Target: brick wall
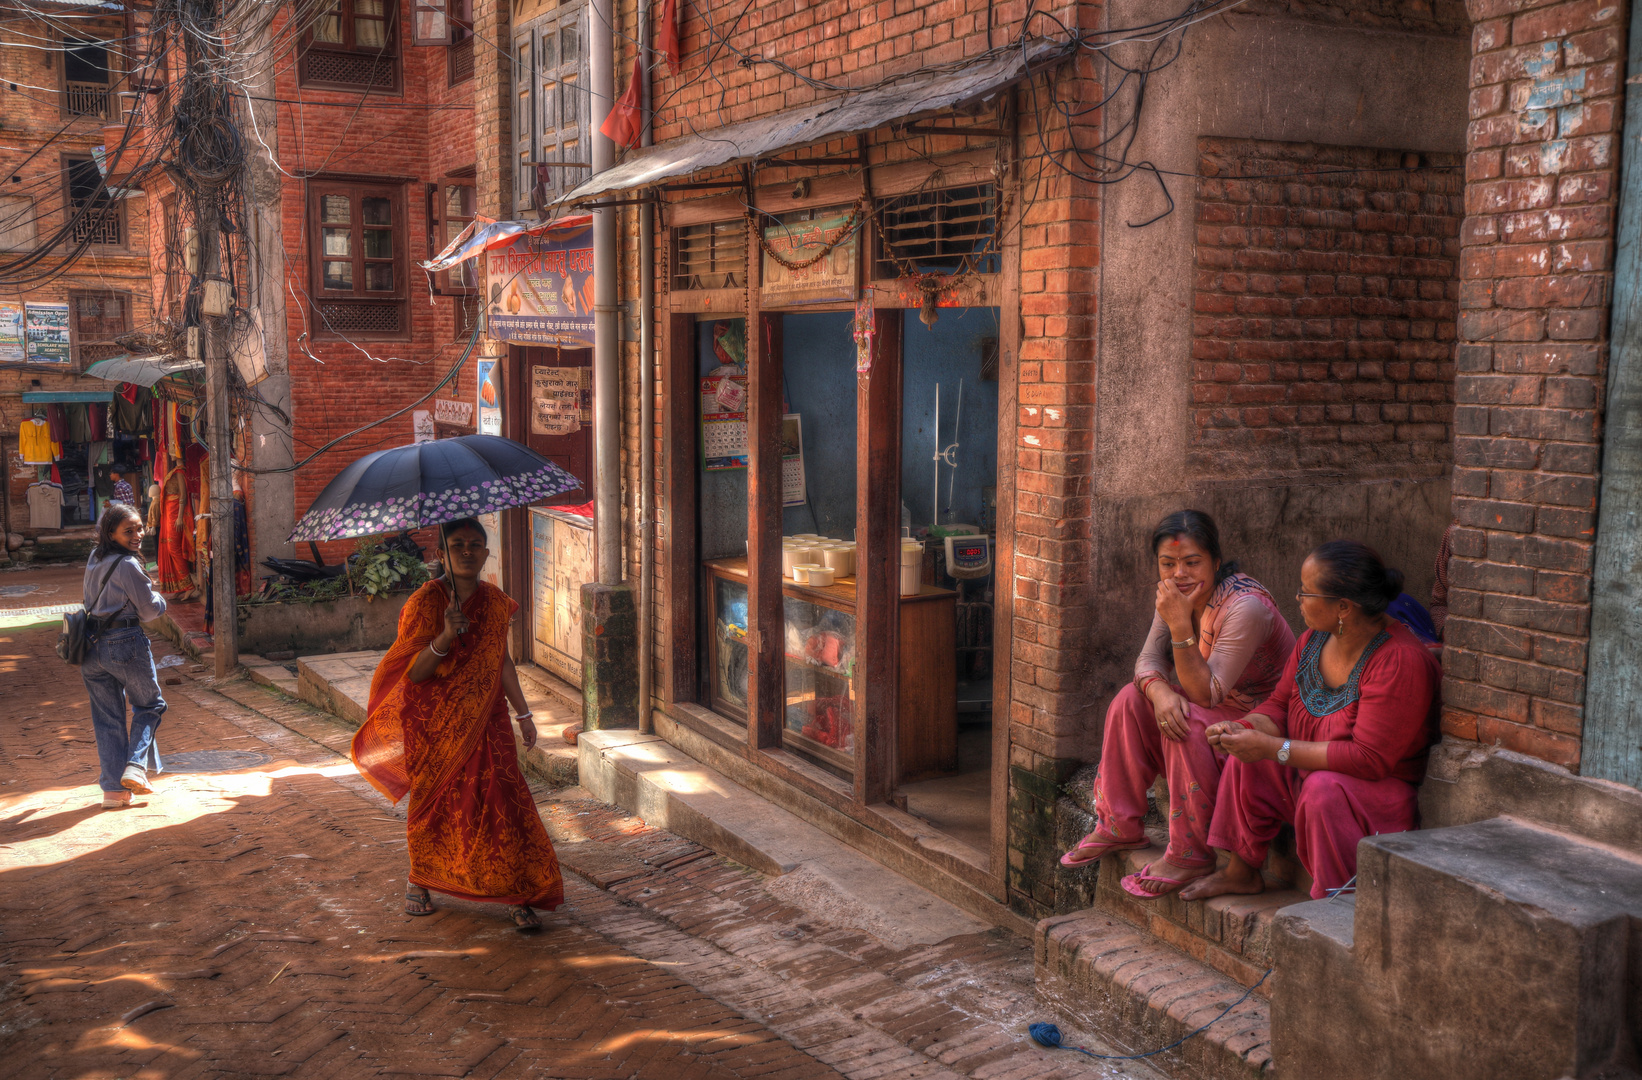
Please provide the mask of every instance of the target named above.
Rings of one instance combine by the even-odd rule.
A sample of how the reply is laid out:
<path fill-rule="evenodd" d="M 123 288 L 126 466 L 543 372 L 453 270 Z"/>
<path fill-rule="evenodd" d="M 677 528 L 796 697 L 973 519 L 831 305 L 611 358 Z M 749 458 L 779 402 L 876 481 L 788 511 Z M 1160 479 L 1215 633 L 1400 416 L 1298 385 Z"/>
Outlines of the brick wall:
<path fill-rule="evenodd" d="M 1579 764 L 1602 398 L 1605 374 L 1618 156 L 1616 144 L 1623 78 L 1623 6 L 1579 2 L 1525 7 L 1513 0 L 1471 0 L 1474 27 L 1455 426 L 1453 585 L 1446 635 L 1444 732 L 1456 737 L 1493 743 L 1572 767 Z"/>
<path fill-rule="evenodd" d="M 1206 473 L 1239 476 L 1318 470 L 1358 477 L 1424 477 L 1446 473 L 1450 459 L 1454 341 L 1463 180 L 1461 156 L 1227 139 L 1200 139 L 1199 146 L 1193 380 L 1193 467 Z"/>

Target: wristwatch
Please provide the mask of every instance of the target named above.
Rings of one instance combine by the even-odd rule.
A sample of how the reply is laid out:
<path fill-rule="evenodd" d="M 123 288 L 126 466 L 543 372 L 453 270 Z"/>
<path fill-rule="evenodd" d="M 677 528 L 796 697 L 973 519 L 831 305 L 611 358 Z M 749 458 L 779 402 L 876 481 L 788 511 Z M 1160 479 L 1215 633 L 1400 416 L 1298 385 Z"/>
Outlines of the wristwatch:
<path fill-rule="evenodd" d="M 1287 764 L 1290 756 L 1291 744 L 1291 740 L 1284 740 L 1281 747 L 1278 752 L 1276 760 L 1282 764 Z"/>
<path fill-rule="evenodd" d="M 1197 637 L 1194 633 L 1183 640 L 1173 640 L 1171 637 L 1171 646 L 1174 648 L 1188 648 L 1197 644 Z"/>

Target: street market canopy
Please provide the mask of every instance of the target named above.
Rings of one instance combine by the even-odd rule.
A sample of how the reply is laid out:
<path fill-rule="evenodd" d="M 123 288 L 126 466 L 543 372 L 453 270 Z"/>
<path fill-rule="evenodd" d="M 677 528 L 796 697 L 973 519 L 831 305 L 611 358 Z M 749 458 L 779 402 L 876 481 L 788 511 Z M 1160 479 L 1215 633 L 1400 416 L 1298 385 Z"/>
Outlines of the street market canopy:
<path fill-rule="evenodd" d="M 178 358 L 169 354 L 135 357 L 128 354 L 99 361 L 87 367 L 83 373 L 88 376 L 112 382 L 133 384 L 151 388 L 165 378 L 188 375 L 205 370 L 203 361 Z"/>
<path fill-rule="evenodd" d="M 569 215 L 545 222 L 514 220 L 487 222 L 475 221 L 470 223 L 436 257 L 418 264 L 430 273 L 448 269 L 487 250 L 507 245 L 520 235 L 542 235 L 584 228 L 591 224 L 592 214 Z"/>
<path fill-rule="evenodd" d="M 585 181 L 558 201 L 558 205 L 581 203 L 598 196 L 649 186 L 708 169 L 740 164 L 780 151 L 870 131 L 887 123 L 945 110 L 990 97 L 1001 89 L 1063 60 L 1074 50 L 1075 44 L 1039 38 L 967 63 L 911 73 L 882 84 L 715 130 L 709 134 L 685 136 L 635 152 L 621 163 Z"/>

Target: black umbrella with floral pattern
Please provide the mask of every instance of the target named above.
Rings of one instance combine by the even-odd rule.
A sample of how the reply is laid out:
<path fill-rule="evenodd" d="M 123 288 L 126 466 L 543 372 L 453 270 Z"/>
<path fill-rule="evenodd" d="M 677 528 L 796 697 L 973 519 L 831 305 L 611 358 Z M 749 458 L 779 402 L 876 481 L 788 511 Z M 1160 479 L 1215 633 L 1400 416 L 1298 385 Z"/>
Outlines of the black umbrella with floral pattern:
<path fill-rule="evenodd" d="M 329 483 L 298 522 L 289 538 L 292 542 L 333 540 L 414 529 L 547 500 L 581 486 L 572 474 L 526 446 L 500 436 L 474 435 L 412 444 L 373 453 L 350 464 Z"/>

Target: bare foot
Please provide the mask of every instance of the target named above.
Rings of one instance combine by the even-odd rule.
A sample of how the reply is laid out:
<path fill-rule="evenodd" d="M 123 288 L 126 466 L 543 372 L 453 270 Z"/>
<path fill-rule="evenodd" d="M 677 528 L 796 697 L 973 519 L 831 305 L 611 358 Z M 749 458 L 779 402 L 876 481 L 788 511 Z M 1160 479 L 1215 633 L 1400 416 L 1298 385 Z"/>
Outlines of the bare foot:
<path fill-rule="evenodd" d="M 1179 866 L 1164 858 L 1148 864 L 1139 872 L 1123 878 L 1120 884 L 1133 895 L 1145 898 L 1161 897 L 1180 889 L 1189 882 L 1193 882 L 1210 872 L 1211 867 L 1197 867 Z"/>
<path fill-rule="evenodd" d="M 1261 893 L 1264 888 L 1264 882 L 1258 871 L 1252 872 L 1252 876 L 1246 871 L 1240 872 L 1231 866 L 1198 878 L 1182 889 L 1180 895 L 1182 900 L 1200 900 L 1227 894 L 1253 895 Z"/>

